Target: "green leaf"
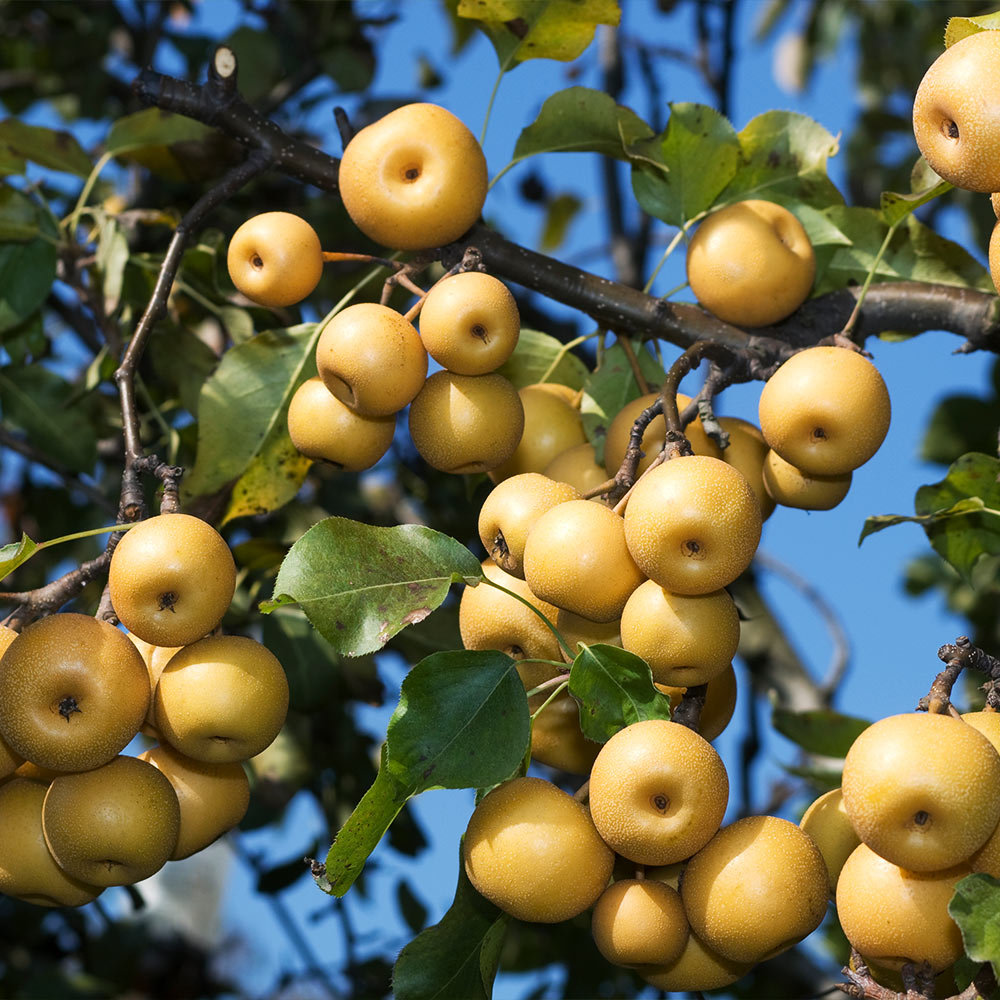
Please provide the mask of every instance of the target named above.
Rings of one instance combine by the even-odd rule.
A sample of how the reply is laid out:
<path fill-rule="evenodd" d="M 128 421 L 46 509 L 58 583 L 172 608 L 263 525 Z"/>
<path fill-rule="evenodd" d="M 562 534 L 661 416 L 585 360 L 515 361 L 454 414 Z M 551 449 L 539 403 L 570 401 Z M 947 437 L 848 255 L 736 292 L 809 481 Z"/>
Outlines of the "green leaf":
<path fill-rule="evenodd" d="M 218 366 L 202 387 L 198 405 L 198 446 L 195 464 L 183 483 L 185 498 L 214 493 L 243 476 L 269 445 L 273 448 L 274 434 L 286 434 L 287 408 L 294 390 L 311 373 L 314 362 L 311 350 L 316 330 L 315 324 L 303 324 L 289 329 L 268 331 L 227 351 Z"/>
<path fill-rule="evenodd" d="M 20 541 L 7 544 L 0 548 L 0 579 L 5 578 L 33 555 L 39 546 L 28 535 L 22 532 Z"/>
<path fill-rule="evenodd" d="M 192 119 L 155 108 L 150 108 L 118 119 L 111 128 L 106 144 L 106 151 L 120 160 L 140 164 L 159 176 L 177 180 L 191 180 L 192 149 L 204 146 L 217 135 L 214 129 Z M 204 159 L 205 153 L 201 151 L 199 159 Z"/>
<path fill-rule="evenodd" d="M 955 16 L 948 19 L 945 32 L 945 47 L 947 48 L 969 35 L 985 30 L 995 30 L 1000 28 L 1000 11 L 991 13 L 972 16 Z"/>
<path fill-rule="evenodd" d="M 991 963 L 995 976 L 1000 977 L 1000 881 L 985 873 L 976 873 L 963 878 L 955 887 L 955 893 L 948 907 L 949 914 L 961 930 L 966 954 L 975 961 Z"/>
<path fill-rule="evenodd" d="M 650 668 L 642 658 L 619 647 L 603 644 L 583 647 L 572 664 L 569 679 L 569 691 L 581 704 L 580 716 L 582 731 L 587 738 L 603 744 L 625 726 L 648 719 L 670 719 L 670 699 L 654 687 Z"/>
<path fill-rule="evenodd" d="M 571 223 L 583 207 L 583 202 L 573 194 L 568 193 L 556 196 L 549 201 L 546 207 L 546 215 L 543 229 L 539 244 L 540 249 L 544 252 L 551 253 L 563 243 Z"/>
<path fill-rule="evenodd" d="M 381 766 L 372 785 L 364 795 L 331 844 L 325 863 L 325 869 L 321 877 L 314 876 L 319 887 L 331 895 L 343 896 L 360 874 L 365 862 L 409 798 L 409 792 L 384 768 L 387 752 L 383 745 Z"/>
<path fill-rule="evenodd" d="M 568 62 L 578 57 L 590 43 L 597 24 L 618 25 L 621 13 L 615 0 L 458 0 L 457 16 L 476 20 L 494 43 L 502 73 L 521 62 L 534 58 L 547 58 Z"/>
<path fill-rule="evenodd" d="M 530 736 L 530 721 L 524 687 L 512 658 L 495 650 L 478 651 L 462 650 L 433 653 L 415 666 L 403 681 L 399 705 L 390 720 L 387 734 L 389 771 L 415 793 L 434 787 L 452 788 L 487 787 L 503 781 L 515 772 L 527 749 Z"/>
<path fill-rule="evenodd" d="M 409 797 L 430 788 L 482 787 L 496 784 L 511 776 L 518 767 L 530 741 L 530 722 L 525 692 L 513 659 L 497 651 L 453 651 L 433 654 L 414 666 L 402 683 L 399 703 L 390 720 L 377 779 L 339 832 L 328 853 L 324 877 L 331 894 L 342 896 L 358 876 L 365 861 Z"/>
<path fill-rule="evenodd" d="M 24 173 L 26 166 L 26 162 L 24 158 L 15 153 L 7 144 L 0 144 L 0 176 L 19 175 Z"/>
<path fill-rule="evenodd" d="M 549 370 L 564 348 L 563 344 L 552 336 L 532 329 L 522 328 L 514 352 L 497 371 L 519 388 L 536 383 L 548 374 L 548 381 L 555 381 L 577 389 L 582 387 L 589 371 L 585 363 L 570 352 L 565 351 L 554 369 Z"/>
<path fill-rule="evenodd" d="M 956 460 L 950 467 L 945 479 L 938 483 L 923 486 L 916 492 L 915 505 L 917 515 L 941 514 L 963 501 L 972 499 L 982 501 L 983 510 L 970 509 L 962 516 L 951 516 L 934 520 L 924 526 L 932 547 L 970 583 L 973 567 L 983 554 L 1000 555 L 1000 460 L 987 454 L 969 453 Z"/>
<path fill-rule="evenodd" d="M 0 244 L 0 333 L 20 325 L 38 309 L 48 296 L 56 277 L 57 250 L 55 229 L 49 217 L 38 208 L 35 216 L 43 235 L 25 242 Z"/>
<path fill-rule="evenodd" d="M 925 527 L 936 524 L 947 519 L 975 513 L 982 513 L 1000 516 L 1000 510 L 988 510 L 980 497 L 971 497 L 958 501 L 950 507 L 924 515 L 875 515 L 867 517 L 859 539 L 859 546 L 867 536 L 898 524 L 910 522 L 920 524 Z"/>
<path fill-rule="evenodd" d="M 299 603 L 316 629 L 340 652 L 353 657 L 380 649 L 389 639 L 407 625 L 421 621 L 444 600 L 452 582 L 477 582 L 483 577 L 479 559 L 455 539 L 423 526 L 411 524 L 380 528 L 335 516 L 318 522 L 297 540 L 284 560 L 275 582 L 273 599 L 260 605 L 265 614 L 284 604 Z"/>
<path fill-rule="evenodd" d="M 843 204 L 843 198 L 829 179 L 826 170 L 827 160 L 838 152 L 838 140 L 826 129 L 805 115 L 784 111 L 768 111 L 752 119 L 738 135 L 741 152 L 741 164 L 733 179 L 718 198 L 719 205 L 752 198 L 759 198 L 783 203 L 788 199 L 807 202 L 815 206 Z"/>
<path fill-rule="evenodd" d="M 79 472 L 90 472 L 97 460 L 97 431 L 89 419 L 82 419 L 79 409 L 67 405 L 73 391 L 71 384 L 57 374 L 37 364 L 15 370 L 11 365 L 0 373 L 0 401 L 3 407 L 3 421 L 26 433 L 35 448 L 64 466 Z"/>
<path fill-rule="evenodd" d="M 472 886 L 465 872 L 460 850 L 459 877 L 453 902 L 439 923 L 425 930 L 403 948 L 392 971 L 393 996 L 398 1000 L 490 1000 L 505 932 L 510 917 L 478 893 Z"/>
<path fill-rule="evenodd" d="M 648 156 L 648 161 L 635 160 L 631 183 L 637 199 L 646 212 L 674 226 L 682 227 L 711 206 L 717 197 L 735 177 L 740 161 L 740 142 L 730 122 L 709 106 L 691 103 L 673 103 L 666 130 L 662 135 L 638 144 L 633 154 L 643 150 Z"/>
<path fill-rule="evenodd" d="M 997 441 L 997 428 L 1000 424 L 1000 401 L 993 395 L 987 399 L 964 395 L 954 395 L 943 399 L 936 407 L 925 430 L 921 445 L 920 457 L 925 461 L 949 465 L 964 453 L 972 451 L 987 453 L 995 449 Z"/>
<path fill-rule="evenodd" d="M 594 445 L 597 464 L 603 463 L 604 442 L 607 428 L 614 417 L 624 406 L 642 394 L 625 351 L 617 343 L 604 353 L 600 367 L 587 378 L 584 384 L 585 391 L 581 404 L 581 414 L 583 425 L 589 441 Z M 658 389 L 666 376 L 662 367 L 644 346 L 636 350 L 640 370 L 650 386 Z"/>
<path fill-rule="evenodd" d="M 521 131 L 512 156 L 512 164 L 541 153 L 562 152 L 594 152 L 617 159 L 627 159 L 629 145 L 653 135 L 650 127 L 629 108 L 616 104 L 610 96 L 600 91 L 578 86 L 557 92 L 545 101 L 535 121 Z"/>
<path fill-rule="evenodd" d="M 190 118 L 153 108 L 149 108 L 117 119 L 112 126 L 106 141 L 106 153 L 118 156 L 153 147 L 165 147 L 177 142 L 202 140 L 212 129 Z"/>
<path fill-rule="evenodd" d="M 945 239 L 923 224 L 912 214 L 900 223 L 875 271 L 875 280 L 909 280 L 948 284 L 988 291 L 993 289 L 989 273 L 959 245 Z M 817 278 L 813 291 L 814 296 L 864 280 L 874 264 L 889 230 L 880 212 L 872 209 L 849 206 L 831 206 L 823 213 L 848 242 L 841 239 L 836 246 L 813 245 L 817 252 Z"/>
<path fill-rule="evenodd" d="M 108 216 L 101 225 L 96 258 L 96 264 L 101 276 L 105 312 L 110 315 L 117 309 L 121 296 L 125 268 L 129 260 L 130 252 L 128 242 L 115 217 Z"/>
<path fill-rule="evenodd" d="M 849 716 L 827 709 L 797 711 L 776 707 L 772 714 L 772 724 L 775 729 L 809 753 L 829 757 L 844 758 L 857 737 L 872 723 L 863 719 Z"/>
<path fill-rule="evenodd" d="M 426 906 L 420 901 L 407 881 L 400 881 L 397 886 L 396 899 L 401 914 L 412 934 L 417 935 L 426 925 L 428 912 Z"/>
<path fill-rule="evenodd" d="M 40 227 L 37 208 L 30 198 L 14 188 L 0 185 L 0 242 L 21 242 L 34 239 L 39 235 Z"/>
<path fill-rule="evenodd" d="M 67 132 L 39 126 L 32 126 L 12 117 L 0 122 L 0 143 L 6 146 L 16 154 L 41 166 L 86 177 L 90 174 L 93 164 L 74 136 Z"/>
<path fill-rule="evenodd" d="M 907 194 L 889 191 L 882 192 L 880 200 L 880 213 L 883 220 L 887 225 L 892 225 L 900 221 L 916 209 L 952 189 L 953 185 L 933 173 L 928 166 L 926 170 L 934 175 L 922 187 L 916 188 Z"/>

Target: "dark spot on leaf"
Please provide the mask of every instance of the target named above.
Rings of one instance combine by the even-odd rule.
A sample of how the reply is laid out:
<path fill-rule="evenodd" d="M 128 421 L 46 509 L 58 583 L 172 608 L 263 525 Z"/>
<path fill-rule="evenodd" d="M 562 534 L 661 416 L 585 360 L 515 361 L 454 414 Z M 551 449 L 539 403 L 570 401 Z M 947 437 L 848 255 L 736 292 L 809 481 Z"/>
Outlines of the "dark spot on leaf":
<path fill-rule="evenodd" d="M 529 26 L 523 18 L 515 18 L 504 22 L 504 27 L 519 39 L 525 38 L 529 30 Z"/>
<path fill-rule="evenodd" d="M 779 166 L 781 162 L 780 155 L 775 151 L 771 151 L 768 156 L 766 161 L 768 167 L 775 168 Z"/>
<path fill-rule="evenodd" d="M 335 623 L 335 627 L 339 630 L 344 630 L 345 626 L 342 622 L 338 621 Z"/>

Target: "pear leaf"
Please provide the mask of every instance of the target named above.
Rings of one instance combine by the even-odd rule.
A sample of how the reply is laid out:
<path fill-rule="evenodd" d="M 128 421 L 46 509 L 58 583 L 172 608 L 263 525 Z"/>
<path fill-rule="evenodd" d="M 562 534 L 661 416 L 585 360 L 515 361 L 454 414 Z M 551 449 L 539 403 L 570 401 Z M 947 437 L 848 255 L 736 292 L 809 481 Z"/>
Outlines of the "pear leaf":
<path fill-rule="evenodd" d="M 431 788 L 487 787 L 509 778 L 518 768 L 530 742 L 530 721 L 525 691 L 513 659 L 495 650 L 483 651 L 453 651 L 431 654 L 413 667 L 402 683 L 399 703 L 390 720 L 381 765 L 375 781 L 337 835 L 328 852 L 323 875 L 324 890 L 341 897 L 355 881 L 365 861 L 409 797 Z"/>
<path fill-rule="evenodd" d="M 393 971 L 393 996 L 398 1000 L 448 1000 L 454 996 L 472 1000 L 489 1000 L 498 966 L 503 939 L 510 917 L 476 891 L 466 875 L 460 849 L 458 883 L 452 904 L 439 923 L 423 931 L 401 950 Z"/>
<path fill-rule="evenodd" d="M 673 103 L 666 130 L 662 135 L 634 144 L 630 151 L 633 158 L 632 186 L 637 199 L 645 211 L 671 225 L 682 227 L 711 206 L 717 197 L 736 176 L 741 156 L 740 142 L 733 127 L 727 119 L 709 106 L 691 103 Z"/>
<path fill-rule="evenodd" d="M 17 155 L 49 169 L 71 173 L 83 177 L 88 177 L 94 164 L 74 136 L 68 132 L 28 124 L 15 118 L 8 118 L 0 123 L 0 145 L 5 146 Z"/>
<path fill-rule="evenodd" d="M 972 16 L 955 16 L 948 19 L 945 31 L 945 47 L 947 48 L 966 37 L 984 30 L 993 30 L 1000 29 L 1000 11 Z"/>
<path fill-rule="evenodd" d="M 600 366 L 584 381 L 584 397 L 581 402 L 581 415 L 584 429 L 595 450 L 596 460 L 599 464 L 603 461 L 605 438 L 608 426 L 620 410 L 628 403 L 643 394 L 625 351 L 617 343 L 604 353 Z M 662 367 L 646 348 L 642 347 L 636 351 L 639 369 L 648 385 L 658 389 L 666 376 Z"/>
<path fill-rule="evenodd" d="M 670 699 L 654 687 L 650 668 L 642 658 L 619 647 L 603 644 L 582 647 L 570 669 L 569 691 L 581 704 L 580 716 L 583 735 L 596 742 L 603 743 L 625 726 L 648 719 L 670 719 Z"/>
<path fill-rule="evenodd" d="M 313 346 L 317 325 L 309 323 L 290 328 L 267 331 L 226 351 L 215 370 L 203 383 L 198 403 L 198 445 L 195 464 L 183 482 L 184 496 L 188 498 L 215 493 L 244 476 L 266 448 L 274 448 L 275 435 L 286 436 L 287 408 L 294 390 L 314 371 Z"/>
<path fill-rule="evenodd" d="M 483 576 L 479 559 L 454 538 L 415 523 L 382 528 L 339 517 L 329 517 L 315 524 L 294 543 L 277 574 L 273 599 L 260 605 L 261 612 L 268 613 L 283 605 L 299 603 L 311 622 L 338 652 L 352 657 L 376 651 L 405 626 L 424 620 L 445 598 L 453 582 L 477 583 Z"/>
<path fill-rule="evenodd" d="M 955 515 L 930 519 L 924 526 L 931 546 L 971 584 L 973 568 L 982 555 L 1000 555 L 1000 460 L 990 455 L 972 452 L 962 456 L 951 465 L 945 478 L 939 483 L 922 486 L 916 493 L 915 506 L 917 515 L 927 516 L 950 510 L 964 500 L 965 504 Z M 973 506 L 977 501 L 982 504 L 981 510 Z"/>
<path fill-rule="evenodd" d="M 849 716 L 827 709 L 797 711 L 776 707 L 772 714 L 772 723 L 775 729 L 809 753 L 827 757 L 844 758 L 858 736 L 872 723 L 863 719 Z"/>
<path fill-rule="evenodd" d="M 965 876 L 955 887 L 955 893 L 948 907 L 949 914 L 958 925 L 961 931 L 966 954 L 975 961 L 991 963 L 995 976 L 1000 977 L 1000 881 L 984 872 Z"/>
<path fill-rule="evenodd" d="M 558 382 L 576 389 L 581 388 L 590 371 L 582 360 L 567 350 L 564 344 L 551 335 L 527 328 L 522 328 L 513 354 L 497 369 L 497 373 L 504 376 L 518 389 L 542 380 Z"/>
<path fill-rule="evenodd" d="M 787 198 L 807 202 L 817 207 L 843 204 L 843 198 L 827 176 L 826 165 L 829 158 L 837 153 L 839 146 L 838 139 L 822 126 L 805 115 L 775 109 L 754 117 L 738 134 L 741 156 L 740 166 L 732 180 L 718 198 L 718 204 L 725 204 L 751 198 L 759 198 L 783 203 Z"/>
<path fill-rule="evenodd" d="M 13 542 L 0 547 L 0 580 L 5 578 L 33 555 L 39 546 L 23 531 L 21 538 L 18 542 Z"/>
<path fill-rule="evenodd" d="M 617 26 L 621 17 L 617 0 L 458 0 L 457 16 L 475 20 L 492 41 L 503 73 L 522 62 L 535 58 L 547 58 L 569 62 L 578 57 L 591 43 L 597 24 Z"/>
<path fill-rule="evenodd" d="M 653 135 L 649 126 L 631 110 L 615 103 L 610 96 L 600 91 L 578 86 L 559 91 L 545 100 L 536 119 L 520 132 L 512 157 L 513 164 L 533 155 L 555 152 L 594 152 L 617 159 L 628 159 L 628 149 L 633 143 Z"/>

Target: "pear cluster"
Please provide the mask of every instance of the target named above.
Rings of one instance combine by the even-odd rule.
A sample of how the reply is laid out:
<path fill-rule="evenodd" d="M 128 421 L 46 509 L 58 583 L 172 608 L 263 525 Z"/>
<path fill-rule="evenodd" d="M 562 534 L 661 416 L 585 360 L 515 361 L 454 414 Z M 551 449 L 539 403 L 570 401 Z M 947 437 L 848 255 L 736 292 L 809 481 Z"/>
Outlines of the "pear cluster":
<path fill-rule="evenodd" d="M 249 782 L 242 763 L 267 748 L 283 725 L 288 705 L 288 683 L 280 663 L 262 644 L 242 636 L 215 634 L 233 597 L 237 573 L 230 550 L 218 532 L 204 521 L 184 514 L 164 514 L 140 522 L 122 537 L 111 558 L 108 586 L 115 613 L 128 632 L 90 616 L 69 612 L 43 617 L 17 634 L 6 628 L 0 640 L 0 892 L 45 906 L 80 905 L 93 899 L 107 886 L 132 884 L 151 876 L 170 860 L 181 860 L 204 848 L 241 821 L 249 804 Z M 140 732 L 154 744 L 134 757 L 123 753 Z"/>
<path fill-rule="evenodd" d="M 372 466 L 390 449 L 398 414 L 408 407 L 410 437 L 421 456 L 436 469 L 456 474 L 494 470 L 510 460 L 520 440 L 525 417 L 521 399 L 510 381 L 496 372 L 517 345 L 521 322 L 513 296 L 502 282 L 484 272 L 468 271 L 446 276 L 421 300 L 419 332 L 405 315 L 386 305 L 362 302 L 341 310 L 325 326 L 316 345 L 316 376 L 301 383 L 290 401 L 287 422 L 292 443 L 304 456 L 355 472 Z M 416 103 L 399 108 L 358 132 L 347 144 L 338 174 L 340 193 L 351 219 L 368 238 L 395 249 L 424 249 L 453 242 L 477 221 L 485 199 L 488 179 L 486 161 L 478 141 L 459 119 L 436 104 Z M 290 213 L 270 212 L 246 221 L 231 238 L 227 261 L 233 283 L 251 300 L 270 307 L 295 304 L 313 291 L 327 256 L 308 222 Z M 441 367 L 428 378 L 428 357 Z"/>
<path fill-rule="evenodd" d="M 1000 30 L 977 31 L 951 44 L 927 70 L 915 94 L 912 114 L 915 139 L 922 155 L 937 174 L 956 187 L 976 192 L 991 193 L 994 211 L 999 215 L 997 197 L 1000 187 Z M 989 267 L 994 284 L 1000 292 L 1000 226 L 994 228 L 989 245 Z"/>
<path fill-rule="evenodd" d="M 481 800 L 470 819 L 463 846 L 466 873 L 477 890 L 506 912 L 525 921 L 558 923 L 592 909 L 591 926 L 597 948 L 611 963 L 635 969 L 649 984 L 670 991 L 713 989 L 735 982 L 756 964 L 793 946 L 818 927 L 826 911 L 830 885 L 823 857 L 810 835 L 789 821 L 771 816 L 753 816 L 722 827 L 730 790 L 725 765 L 710 744 L 695 731 L 673 721 L 649 720 L 620 729 L 600 750 L 591 768 L 587 806 L 543 778 L 519 777 L 498 786 Z"/>
<path fill-rule="evenodd" d="M 853 947 L 866 959 L 877 978 L 892 986 L 904 963 L 928 963 L 935 974 L 951 967 L 964 953 L 960 930 L 947 911 L 957 882 L 974 871 L 1000 876 L 1000 713 L 984 711 L 961 716 L 910 713 L 883 718 L 861 733 L 846 756 L 841 788 L 823 794 L 805 813 L 799 825 L 815 839 L 825 860 L 841 926 Z"/>

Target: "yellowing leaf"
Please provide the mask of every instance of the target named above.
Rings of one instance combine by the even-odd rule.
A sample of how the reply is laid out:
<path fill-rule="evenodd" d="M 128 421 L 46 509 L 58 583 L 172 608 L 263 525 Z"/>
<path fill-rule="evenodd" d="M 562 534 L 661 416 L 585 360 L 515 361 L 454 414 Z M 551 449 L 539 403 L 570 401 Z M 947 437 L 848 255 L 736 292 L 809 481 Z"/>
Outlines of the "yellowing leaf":
<path fill-rule="evenodd" d="M 945 47 L 947 48 L 966 37 L 984 30 L 993 30 L 1000 29 L 1000 11 L 971 17 L 950 17 L 947 23 L 945 33 Z"/>
<path fill-rule="evenodd" d="M 597 24 L 618 25 L 621 11 L 616 0 L 460 0 L 457 10 L 459 16 L 479 21 L 482 28 L 490 37 L 496 49 L 502 71 L 531 58 L 547 58 L 570 62 L 581 54 L 591 42 Z"/>

